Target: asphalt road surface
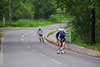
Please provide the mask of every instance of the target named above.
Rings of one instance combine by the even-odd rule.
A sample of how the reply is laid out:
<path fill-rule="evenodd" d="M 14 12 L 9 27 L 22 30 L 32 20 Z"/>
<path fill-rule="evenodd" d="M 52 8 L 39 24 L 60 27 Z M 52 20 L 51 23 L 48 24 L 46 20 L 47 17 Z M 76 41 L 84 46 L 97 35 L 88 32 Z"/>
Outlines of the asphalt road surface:
<path fill-rule="evenodd" d="M 5 35 L 3 37 L 2 47 L 3 46 L 1 53 L 1 59 L 0 59 L 2 63 L 2 65 L 0 67 L 100 67 L 100 58 L 97 58 L 83 55 L 69 51 L 66 51 L 66 53 L 62 55 L 63 54 L 58 55 L 56 54 L 57 48 L 57 47 L 47 43 L 47 42 L 44 43 L 40 42 L 37 34 L 37 29 L 39 28 L 27 28 L 29 29 L 25 28 L 27 29 L 4 29 L 5 33 Z M 54 25 L 43 27 L 42 28 L 44 32 L 44 34 L 46 34 L 50 32 L 50 31 L 57 30 L 55 29 L 59 27 L 59 25 L 58 24 Z"/>

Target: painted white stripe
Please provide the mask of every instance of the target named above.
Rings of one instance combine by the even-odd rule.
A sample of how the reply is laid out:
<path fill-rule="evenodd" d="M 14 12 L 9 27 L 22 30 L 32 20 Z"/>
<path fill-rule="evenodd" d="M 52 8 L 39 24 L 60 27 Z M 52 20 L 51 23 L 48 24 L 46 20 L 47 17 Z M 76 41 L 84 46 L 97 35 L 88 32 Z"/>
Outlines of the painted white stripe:
<path fill-rule="evenodd" d="M 59 62 L 54 59 L 52 59 L 50 60 L 60 65 L 61 65 L 63 64 Z"/>
<path fill-rule="evenodd" d="M 24 35 L 21 36 L 24 37 Z"/>
<path fill-rule="evenodd" d="M 28 45 L 27 46 L 28 48 L 32 48 Z"/>
<path fill-rule="evenodd" d="M 43 56 L 44 58 L 45 56 L 45 55 L 40 53 L 39 55 Z"/>
<path fill-rule="evenodd" d="M 21 38 L 22 41 L 25 39 Z"/>
<path fill-rule="evenodd" d="M 32 49 L 33 53 L 34 52 L 36 51 Z"/>
<path fill-rule="evenodd" d="M 37 52 L 33 49 L 32 50 L 33 52 Z"/>

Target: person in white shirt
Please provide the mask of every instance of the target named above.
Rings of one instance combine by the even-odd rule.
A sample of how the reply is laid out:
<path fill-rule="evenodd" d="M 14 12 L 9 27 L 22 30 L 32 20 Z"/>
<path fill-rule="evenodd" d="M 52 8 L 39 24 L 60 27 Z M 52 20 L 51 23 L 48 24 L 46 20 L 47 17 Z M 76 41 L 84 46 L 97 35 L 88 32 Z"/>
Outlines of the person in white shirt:
<path fill-rule="evenodd" d="M 43 32 L 41 28 L 39 28 L 37 32 L 37 33 L 39 36 L 40 43 L 42 40 L 44 43 L 43 33 L 42 35 Z"/>

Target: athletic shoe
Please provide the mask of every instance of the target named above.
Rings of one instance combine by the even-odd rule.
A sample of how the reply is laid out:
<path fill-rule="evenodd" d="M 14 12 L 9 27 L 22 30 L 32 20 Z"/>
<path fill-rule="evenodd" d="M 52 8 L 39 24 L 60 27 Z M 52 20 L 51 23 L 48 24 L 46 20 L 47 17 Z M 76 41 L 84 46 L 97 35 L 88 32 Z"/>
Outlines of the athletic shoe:
<path fill-rule="evenodd" d="M 59 51 L 58 49 L 57 54 L 60 54 L 60 50 Z"/>

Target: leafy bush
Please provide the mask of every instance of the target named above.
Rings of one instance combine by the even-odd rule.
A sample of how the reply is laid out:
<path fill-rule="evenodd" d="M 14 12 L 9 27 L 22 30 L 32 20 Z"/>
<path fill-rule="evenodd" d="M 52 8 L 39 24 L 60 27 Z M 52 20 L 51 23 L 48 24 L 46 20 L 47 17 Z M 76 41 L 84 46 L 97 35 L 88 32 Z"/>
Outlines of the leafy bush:
<path fill-rule="evenodd" d="M 57 24 L 56 23 L 48 20 L 42 19 L 37 19 L 39 20 L 33 19 L 35 20 L 29 20 L 21 19 L 15 22 L 12 22 L 12 24 L 10 26 L 9 23 L 10 22 L 6 21 L 6 25 L 2 25 L 4 24 L 1 22 L 0 23 L 0 27 L 34 27 L 45 26 L 53 24 Z"/>
<path fill-rule="evenodd" d="M 92 49 L 95 50 L 100 51 L 100 43 L 97 43 L 94 45 L 87 44 L 84 42 L 83 41 L 79 35 L 74 31 L 71 32 L 72 35 L 70 36 L 72 37 L 71 40 L 73 41 L 70 41 L 74 44 L 85 47 L 86 48 Z M 96 37 L 97 39 L 97 36 Z"/>
<path fill-rule="evenodd" d="M 51 15 L 50 18 L 51 21 L 56 22 L 56 23 L 65 21 L 66 17 L 64 15 L 60 14 L 54 14 L 56 15 Z"/>

